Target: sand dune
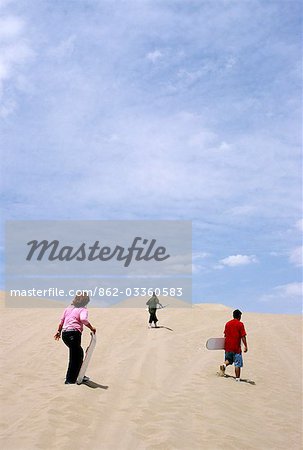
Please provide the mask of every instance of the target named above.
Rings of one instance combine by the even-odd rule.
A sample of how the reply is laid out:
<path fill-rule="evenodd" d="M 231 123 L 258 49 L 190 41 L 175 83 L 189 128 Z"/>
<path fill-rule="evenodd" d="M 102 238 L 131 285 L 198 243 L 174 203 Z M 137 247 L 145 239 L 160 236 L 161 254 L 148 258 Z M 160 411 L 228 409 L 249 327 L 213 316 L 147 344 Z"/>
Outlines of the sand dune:
<path fill-rule="evenodd" d="M 242 372 L 242 378 L 253 380 L 256 384 L 236 383 L 233 378 L 219 378 L 216 373 L 223 356 L 221 351 L 206 351 L 205 342 L 208 337 L 220 336 L 225 322 L 230 319 L 231 310 L 223 305 L 196 305 L 191 308 L 166 308 L 158 313 L 162 329 L 147 329 L 147 314 L 144 308 L 90 309 L 90 320 L 97 328 L 98 342 L 88 374 L 93 382 L 91 386 L 63 385 L 67 359 L 67 349 L 62 342 L 54 342 L 53 337 L 62 309 L 2 309 L 2 339 L 1 448 L 8 450 L 62 449 L 77 450 L 88 448 L 92 450 L 149 450 L 248 449 L 300 449 L 301 365 L 301 322 L 298 316 L 271 315 L 247 313 L 242 316 L 248 332 L 249 351 L 245 356 L 245 366 Z M 83 339 L 84 346 L 88 343 L 89 334 L 86 329 Z M 228 374 L 233 375 L 233 370 L 229 369 Z"/>
<path fill-rule="evenodd" d="M 110 307 L 117 308 L 146 308 L 146 303 L 150 296 L 145 297 L 141 297 L 131 297 L 119 302 L 115 303 Z M 192 302 L 186 302 L 174 297 L 164 296 L 166 297 L 159 297 L 160 301 L 163 306 L 168 306 L 171 308 L 192 308 Z"/>

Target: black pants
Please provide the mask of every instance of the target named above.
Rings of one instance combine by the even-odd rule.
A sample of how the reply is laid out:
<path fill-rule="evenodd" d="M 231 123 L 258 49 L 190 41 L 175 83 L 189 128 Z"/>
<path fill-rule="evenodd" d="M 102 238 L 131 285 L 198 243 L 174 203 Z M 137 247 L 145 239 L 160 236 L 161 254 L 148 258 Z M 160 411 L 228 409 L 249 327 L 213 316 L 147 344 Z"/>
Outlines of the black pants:
<path fill-rule="evenodd" d="M 156 314 L 157 308 L 149 308 L 149 312 L 150 316 L 149 321 L 150 325 L 153 321 L 156 324 L 158 320 L 156 316 Z"/>
<path fill-rule="evenodd" d="M 62 339 L 64 343 L 68 346 L 69 350 L 69 362 L 68 369 L 66 375 L 66 382 L 75 383 L 81 367 L 83 360 L 84 353 L 81 344 L 81 331 L 64 331 L 62 334 Z"/>

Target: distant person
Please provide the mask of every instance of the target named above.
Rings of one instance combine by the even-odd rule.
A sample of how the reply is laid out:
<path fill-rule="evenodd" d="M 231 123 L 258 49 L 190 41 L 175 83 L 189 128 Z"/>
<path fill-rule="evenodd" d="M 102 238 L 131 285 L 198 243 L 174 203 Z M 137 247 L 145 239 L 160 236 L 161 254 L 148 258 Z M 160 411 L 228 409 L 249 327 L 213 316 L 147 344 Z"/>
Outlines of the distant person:
<path fill-rule="evenodd" d="M 161 307 L 163 307 L 155 293 L 154 291 L 153 294 L 151 298 L 146 302 L 147 307 L 148 305 L 149 315 L 150 313 L 149 322 L 149 328 L 152 328 L 152 323 L 154 322 L 155 329 L 156 328 L 158 328 L 157 324 L 158 320 L 156 314 L 157 309 L 158 305 Z"/>
<path fill-rule="evenodd" d="M 234 364 L 235 370 L 236 381 L 240 381 L 240 377 L 241 367 L 243 367 L 243 363 L 241 347 L 241 340 L 244 345 L 244 352 L 248 352 L 248 349 L 246 337 L 246 333 L 244 325 L 241 321 L 242 312 L 237 309 L 233 312 L 233 319 L 226 323 L 224 332 L 225 338 L 225 360 L 224 364 L 220 366 L 220 373 L 223 377 L 227 366 Z"/>
<path fill-rule="evenodd" d="M 77 295 L 70 306 L 65 309 L 58 327 L 58 331 L 54 336 L 55 340 L 59 340 L 62 332 L 62 339 L 69 349 L 69 363 L 66 375 L 65 384 L 75 384 L 83 361 L 84 352 L 81 346 L 81 338 L 84 324 L 86 326 L 95 334 L 97 329 L 93 327 L 88 320 L 88 311 L 86 307 L 90 300 L 88 294 Z M 89 379 L 85 377 L 87 381 Z"/>

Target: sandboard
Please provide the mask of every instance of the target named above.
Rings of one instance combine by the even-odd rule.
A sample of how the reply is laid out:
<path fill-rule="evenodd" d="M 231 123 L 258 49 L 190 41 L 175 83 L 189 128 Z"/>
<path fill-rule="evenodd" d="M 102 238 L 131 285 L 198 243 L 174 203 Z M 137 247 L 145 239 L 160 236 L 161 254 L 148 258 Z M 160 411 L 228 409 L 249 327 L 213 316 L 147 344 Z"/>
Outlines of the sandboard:
<path fill-rule="evenodd" d="M 224 350 L 225 340 L 224 336 L 220 338 L 211 338 L 207 340 L 206 344 L 206 348 L 209 350 Z"/>
<path fill-rule="evenodd" d="M 76 383 L 81 384 L 85 375 L 88 366 L 93 352 L 96 345 L 96 335 L 95 333 L 91 333 L 91 339 L 89 344 L 86 350 L 84 359 L 79 372 Z"/>

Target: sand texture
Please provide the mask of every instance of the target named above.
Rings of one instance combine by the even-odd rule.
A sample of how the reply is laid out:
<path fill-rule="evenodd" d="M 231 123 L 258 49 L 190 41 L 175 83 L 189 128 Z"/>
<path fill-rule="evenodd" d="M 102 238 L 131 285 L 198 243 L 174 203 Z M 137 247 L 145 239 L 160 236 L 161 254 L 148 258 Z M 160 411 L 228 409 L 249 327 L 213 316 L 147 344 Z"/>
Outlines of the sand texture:
<path fill-rule="evenodd" d="M 168 307 L 158 312 L 160 329 L 147 329 L 148 314 L 144 308 L 89 309 L 89 318 L 97 330 L 98 341 L 88 372 L 91 379 L 90 385 L 64 385 L 68 351 L 62 341 L 57 342 L 52 339 L 63 309 L 9 309 L 1 308 L 1 449 L 6 450 L 83 450 L 139 450 L 258 449 L 271 450 L 286 449 L 295 450 L 301 448 L 301 318 L 297 316 L 244 313 L 243 318 L 248 334 L 249 351 L 244 357 L 243 379 L 256 382 L 252 384 L 244 381 L 238 384 L 232 377 L 221 378 L 216 373 L 223 358 L 223 351 L 208 351 L 204 346 L 208 337 L 221 337 L 224 325 L 231 317 L 231 310 L 223 305 L 202 304 L 187 308 Z M 89 340 L 89 332 L 86 328 L 82 341 L 85 348 Z M 227 375 L 234 375 L 233 368 L 227 368 Z"/>

